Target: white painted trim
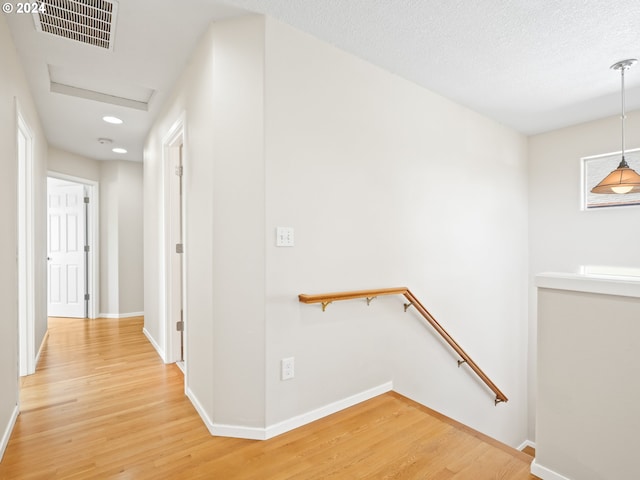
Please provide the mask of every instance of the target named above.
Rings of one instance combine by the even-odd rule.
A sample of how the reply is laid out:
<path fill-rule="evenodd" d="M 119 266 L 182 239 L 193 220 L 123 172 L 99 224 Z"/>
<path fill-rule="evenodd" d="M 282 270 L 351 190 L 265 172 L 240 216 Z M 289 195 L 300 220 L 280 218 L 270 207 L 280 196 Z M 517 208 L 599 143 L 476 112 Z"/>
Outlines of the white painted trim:
<path fill-rule="evenodd" d="M 19 407 L 16 405 L 14 409 L 0 441 L 0 462 L 3 457 L 11 435 L 19 414 Z"/>
<path fill-rule="evenodd" d="M 268 439 L 302 426 L 357 404 L 393 390 L 393 383 L 391 381 L 335 402 L 303 414 L 278 423 L 274 425 L 267 427 L 265 438 Z"/>
<path fill-rule="evenodd" d="M 264 440 L 268 439 L 266 436 L 266 432 L 264 428 L 249 427 L 219 424 L 214 424 L 209 429 L 212 435 L 216 436 L 257 440 Z"/>
<path fill-rule="evenodd" d="M 266 428 L 221 424 L 213 423 L 191 390 L 187 389 L 186 394 L 205 424 L 211 435 L 256 440 L 266 440 L 295 429 L 380 395 L 393 390 L 393 384 L 391 381 L 346 398 L 283 421 Z"/>
<path fill-rule="evenodd" d="M 530 447 L 534 449 L 536 448 L 536 443 L 529 440 L 525 440 L 524 442 L 517 447 L 516 446 L 517 450 L 521 451 L 528 447 Z"/>
<path fill-rule="evenodd" d="M 196 396 L 189 388 L 185 388 L 185 394 L 189 399 L 206 426 L 209 431 L 211 435 L 218 435 L 214 431 L 214 425 L 203 407 Z M 239 438 L 245 438 L 244 436 Z"/>
<path fill-rule="evenodd" d="M 162 139 L 162 189 L 161 215 L 162 223 L 161 274 L 161 280 L 163 287 L 163 298 L 161 299 L 163 308 L 160 324 L 164 331 L 164 340 L 165 362 L 172 363 L 179 360 L 180 344 L 180 336 L 174 326 L 172 319 L 172 256 L 175 248 L 172 244 L 171 227 L 171 180 L 174 174 L 171 170 L 171 163 L 177 148 L 181 145 L 183 146 L 182 159 L 184 171 L 183 184 L 187 183 L 188 169 L 185 164 L 187 156 L 186 121 L 186 114 L 183 110 Z M 186 216 L 187 192 L 185 188 L 182 199 L 182 243 L 187 245 L 186 232 Z M 185 294 L 182 303 L 183 319 L 185 323 L 185 330 L 183 334 L 185 338 L 185 355 L 187 351 L 188 307 Z M 182 269 L 183 293 L 188 291 L 186 268 L 188 250 L 182 254 Z M 188 370 L 185 362 L 185 385 L 188 385 Z"/>
<path fill-rule="evenodd" d="M 35 293 L 35 247 L 34 234 L 35 230 L 34 211 L 34 160 L 35 138 L 33 131 L 25 119 L 19 102 L 16 97 L 15 102 L 16 126 L 16 166 L 18 174 L 17 194 L 18 212 L 18 236 L 17 240 L 18 250 L 18 316 L 19 376 L 32 375 L 35 371 L 35 312 L 36 306 Z M 25 140 L 25 161 L 21 163 L 19 141 L 22 135 Z"/>
<path fill-rule="evenodd" d="M 127 313 L 120 313 L 116 314 L 108 313 L 99 313 L 97 318 L 112 319 L 120 319 L 144 316 L 144 312 L 131 312 Z"/>
<path fill-rule="evenodd" d="M 39 362 L 42 352 L 44 348 L 49 335 L 48 329 L 45 333 L 45 334 L 38 350 L 37 354 L 35 358 L 35 364 L 34 366 L 36 370 Z"/>
<path fill-rule="evenodd" d="M 99 183 L 95 181 L 88 179 L 51 171 L 47 171 L 47 177 L 78 183 L 87 186 L 87 194 L 90 198 L 89 209 L 90 209 L 89 220 L 90 224 L 88 230 L 89 236 L 88 241 L 91 248 L 88 267 L 89 271 L 89 290 L 90 298 L 88 308 L 88 318 L 94 319 L 99 317 L 99 267 L 100 263 L 99 250 Z"/>
<path fill-rule="evenodd" d="M 160 346 L 151 335 L 146 328 L 143 328 L 143 333 L 148 340 L 154 348 L 162 360 L 166 363 L 164 353 L 161 348 Z"/>
<path fill-rule="evenodd" d="M 571 479 L 553 471 L 537 463 L 535 458 L 531 464 L 530 471 L 532 474 L 537 476 L 543 480 L 571 480 Z"/>
<path fill-rule="evenodd" d="M 624 296 L 640 298 L 640 277 L 634 276 L 618 276 L 590 275 L 570 273 L 545 272 L 536 275 L 536 286 L 540 288 L 545 288 L 610 295 Z"/>

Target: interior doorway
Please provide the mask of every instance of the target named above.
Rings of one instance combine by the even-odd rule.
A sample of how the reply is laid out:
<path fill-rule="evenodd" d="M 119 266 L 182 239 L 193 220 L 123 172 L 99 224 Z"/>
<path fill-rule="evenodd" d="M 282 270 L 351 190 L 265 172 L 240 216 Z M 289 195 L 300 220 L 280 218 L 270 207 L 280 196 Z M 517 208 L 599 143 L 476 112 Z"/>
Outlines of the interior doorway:
<path fill-rule="evenodd" d="M 186 332 L 188 327 L 186 298 L 185 260 L 187 253 L 184 248 L 185 242 L 185 226 L 184 218 L 186 194 L 184 187 L 185 170 L 184 131 L 184 122 L 180 118 L 171 128 L 163 141 L 165 201 L 165 264 L 164 268 L 166 297 L 165 314 L 165 341 L 164 350 L 166 363 L 177 363 L 185 372 L 186 366 L 187 337 Z"/>
<path fill-rule="evenodd" d="M 98 310 L 98 182 L 49 171 L 47 179 L 47 302 L 48 316 L 76 318 L 97 318 Z"/>
<path fill-rule="evenodd" d="M 47 178 L 47 242 L 48 316 L 55 317 L 84 318 L 88 317 L 88 299 L 89 301 L 87 258 L 89 251 L 87 230 L 88 202 L 84 185 L 55 178 Z"/>

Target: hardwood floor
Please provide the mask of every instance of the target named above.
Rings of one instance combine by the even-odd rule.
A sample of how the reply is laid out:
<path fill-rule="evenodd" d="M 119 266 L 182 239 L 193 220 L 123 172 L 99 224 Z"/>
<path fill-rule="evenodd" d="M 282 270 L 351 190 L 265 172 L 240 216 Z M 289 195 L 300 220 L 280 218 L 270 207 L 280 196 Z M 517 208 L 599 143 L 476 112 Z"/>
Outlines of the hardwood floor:
<path fill-rule="evenodd" d="M 175 365 L 164 365 L 142 333 L 142 318 L 119 320 L 102 319 L 93 321 L 51 318 L 49 325 L 49 337 L 36 373 L 24 379 L 21 394 L 22 410 L 0 467 L 0 479 L 86 479 L 90 478 L 139 479 L 244 479 L 267 480 L 290 479 L 344 479 L 519 480 L 536 478 L 528 473 L 531 457 L 485 437 L 395 393 L 386 394 L 267 441 L 258 441 L 212 437 L 184 394 L 182 374 Z"/>

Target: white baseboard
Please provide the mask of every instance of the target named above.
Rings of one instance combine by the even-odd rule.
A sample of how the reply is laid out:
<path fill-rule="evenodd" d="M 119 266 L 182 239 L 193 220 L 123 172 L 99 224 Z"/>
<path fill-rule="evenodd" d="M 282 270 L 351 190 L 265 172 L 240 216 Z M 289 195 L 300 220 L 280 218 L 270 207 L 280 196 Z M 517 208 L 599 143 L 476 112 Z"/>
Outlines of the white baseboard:
<path fill-rule="evenodd" d="M 214 424 L 208 427 L 212 435 L 217 436 L 237 438 L 256 440 L 265 440 L 267 439 L 264 428 L 260 428 L 239 426 L 219 424 Z"/>
<path fill-rule="evenodd" d="M 536 459 L 534 459 L 531 465 L 530 471 L 532 474 L 537 476 L 543 480 L 570 480 L 569 478 L 555 472 L 537 463 Z"/>
<path fill-rule="evenodd" d="M 185 394 L 190 401 L 191 399 L 191 403 L 202 420 L 209 431 L 210 435 L 218 435 L 220 434 L 215 433 L 213 423 L 207 414 L 207 412 L 202 405 L 198 399 L 191 390 L 188 386 L 185 390 Z M 241 438 L 253 438 L 251 437 L 238 437 Z M 233 436 L 231 435 L 220 435 L 221 436 Z M 257 438 L 253 440 L 261 440 Z"/>
<path fill-rule="evenodd" d="M 17 404 L 14 409 L 0 441 L 0 461 L 2 460 L 12 432 L 19 414 L 19 409 Z"/>
<path fill-rule="evenodd" d="M 378 386 L 316 409 L 301 415 L 299 415 L 265 428 L 220 424 L 213 423 L 194 394 L 188 388 L 186 394 L 192 403 L 212 435 L 219 436 L 257 440 L 266 440 L 322 418 L 392 390 L 394 385 L 391 381 Z"/>
<path fill-rule="evenodd" d="M 281 434 L 317 420 L 382 394 L 393 390 L 393 382 L 388 382 L 378 386 L 316 409 L 301 415 L 296 416 L 273 425 L 266 428 L 265 435 L 265 439 L 269 439 Z"/>
<path fill-rule="evenodd" d="M 516 446 L 517 450 L 522 451 L 526 448 L 529 447 L 535 449 L 536 447 L 536 443 L 529 440 L 525 440 L 524 442 L 517 447 Z"/>
<path fill-rule="evenodd" d="M 35 358 L 34 367 L 37 371 L 37 366 L 38 364 L 43 350 L 49 335 L 49 331 L 47 330 L 40 345 L 39 349 Z"/>
<path fill-rule="evenodd" d="M 133 317 L 144 316 L 144 312 L 132 312 L 128 313 L 121 313 L 117 314 L 105 313 L 99 313 L 97 318 L 114 319 L 130 318 Z"/>
<path fill-rule="evenodd" d="M 143 333 L 147 339 L 151 344 L 154 348 L 164 363 L 168 363 L 165 360 L 164 352 L 155 340 L 150 334 L 147 329 L 143 327 Z"/>

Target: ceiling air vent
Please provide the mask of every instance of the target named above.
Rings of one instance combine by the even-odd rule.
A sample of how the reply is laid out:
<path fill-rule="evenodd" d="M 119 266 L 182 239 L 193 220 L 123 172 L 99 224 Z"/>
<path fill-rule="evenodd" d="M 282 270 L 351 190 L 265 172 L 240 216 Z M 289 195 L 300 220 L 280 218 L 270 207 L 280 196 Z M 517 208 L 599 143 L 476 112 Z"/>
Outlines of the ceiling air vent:
<path fill-rule="evenodd" d="M 118 3 L 114 0 L 42 0 L 40 11 L 33 14 L 37 30 L 60 37 L 113 51 L 113 39 Z"/>

